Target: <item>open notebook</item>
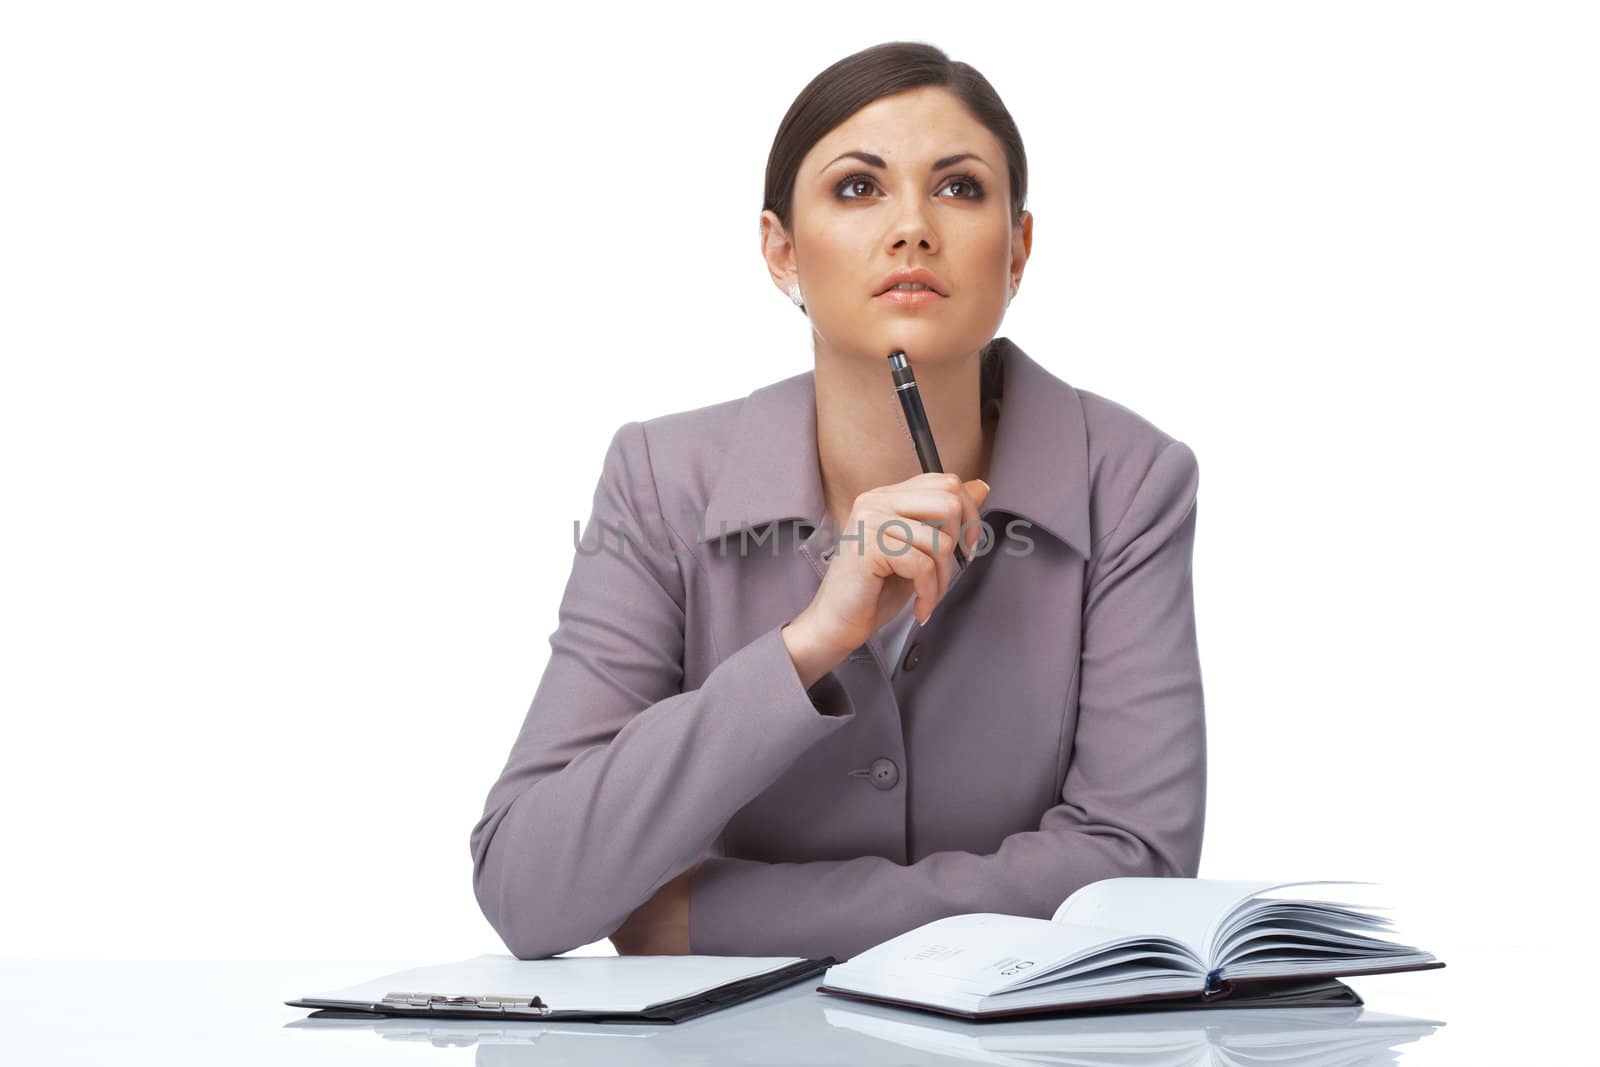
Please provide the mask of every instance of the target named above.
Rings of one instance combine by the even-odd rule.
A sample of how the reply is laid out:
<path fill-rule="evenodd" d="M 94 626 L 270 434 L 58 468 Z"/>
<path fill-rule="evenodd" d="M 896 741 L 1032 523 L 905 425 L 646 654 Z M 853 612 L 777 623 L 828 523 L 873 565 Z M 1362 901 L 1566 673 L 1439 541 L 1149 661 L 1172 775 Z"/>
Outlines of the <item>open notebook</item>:
<path fill-rule="evenodd" d="M 826 971 L 819 992 L 970 1018 L 984 1018 L 1165 1000 L 1186 1000 L 1204 1007 L 1252 984 L 1444 967 L 1431 953 L 1377 936 L 1393 925 L 1374 908 L 1316 899 L 1269 896 L 1284 887 L 1371 883 L 1315 881 L 1287 882 L 1128 877 L 1103 879 L 1080 888 L 1063 902 L 1050 920 L 996 913 L 973 913 L 938 919 L 881 943 Z"/>
<path fill-rule="evenodd" d="M 672 1023 L 744 1001 L 821 973 L 835 958 L 703 956 L 584 956 L 521 960 L 506 954 L 485 954 L 470 960 L 430 965 L 397 972 L 355 985 L 284 1002 L 291 1006 L 321 1009 L 329 1013 L 469 1018 Z"/>

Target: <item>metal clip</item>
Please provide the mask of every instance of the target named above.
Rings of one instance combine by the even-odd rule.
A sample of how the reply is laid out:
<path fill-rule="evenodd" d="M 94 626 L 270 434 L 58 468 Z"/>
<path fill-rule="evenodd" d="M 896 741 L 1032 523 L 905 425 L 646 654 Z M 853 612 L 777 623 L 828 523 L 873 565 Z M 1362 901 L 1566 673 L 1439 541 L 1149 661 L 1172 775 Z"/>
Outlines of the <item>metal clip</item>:
<path fill-rule="evenodd" d="M 449 1011 L 485 1011 L 506 1014 L 545 1016 L 554 1010 L 537 997 L 450 995 L 419 993 L 391 992 L 382 999 L 383 1006 L 403 1009 Z"/>

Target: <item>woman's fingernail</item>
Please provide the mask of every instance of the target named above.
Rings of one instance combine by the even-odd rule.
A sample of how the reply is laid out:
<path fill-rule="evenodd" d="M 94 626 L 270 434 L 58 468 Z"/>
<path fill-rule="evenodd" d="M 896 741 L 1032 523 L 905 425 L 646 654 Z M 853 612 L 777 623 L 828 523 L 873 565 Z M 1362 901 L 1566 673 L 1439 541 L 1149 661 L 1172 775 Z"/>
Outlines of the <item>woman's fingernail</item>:
<path fill-rule="evenodd" d="M 991 490 L 989 485 L 986 481 L 980 478 L 981 479 L 975 479 L 983 486 L 986 493 Z"/>

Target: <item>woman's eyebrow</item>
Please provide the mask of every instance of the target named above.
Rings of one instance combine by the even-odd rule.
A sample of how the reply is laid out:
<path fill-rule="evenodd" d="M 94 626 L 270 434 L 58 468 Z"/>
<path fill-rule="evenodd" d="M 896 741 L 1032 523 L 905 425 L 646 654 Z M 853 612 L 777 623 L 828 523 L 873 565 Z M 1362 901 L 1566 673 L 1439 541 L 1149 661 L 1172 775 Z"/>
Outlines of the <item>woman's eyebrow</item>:
<path fill-rule="evenodd" d="M 886 169 L 885 160 L 880 156 L 860 150 L 853 150 L 845 153 L 826 164 L 823 170 L 846 158 L 855 158 L 875 167 Z M 963 152 L 936 160 L 930 165 L 930 170 L 938 170 L 966 159 L 974 159 L 988 167 L 988 163 L 972 152 Z"/>

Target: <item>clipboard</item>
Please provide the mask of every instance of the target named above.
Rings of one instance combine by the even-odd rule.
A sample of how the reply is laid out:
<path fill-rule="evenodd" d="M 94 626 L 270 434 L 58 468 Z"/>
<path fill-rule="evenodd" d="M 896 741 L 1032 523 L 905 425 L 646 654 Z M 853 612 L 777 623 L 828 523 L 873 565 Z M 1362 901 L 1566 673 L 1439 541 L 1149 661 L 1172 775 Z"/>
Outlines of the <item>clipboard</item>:
<path fill-rule="evenodd" d="M 505 954 L 486 954 L 469 960 L 410 968 L 351 986 L 283 1002 L 288 1006 L 314 1009 L 312 1018 L 410 1017 L 671 1024 L 743 1002 L 821 974 L 838 961 L 833 958 L 702 956 L 589 956 L 520 960 Z"/>

